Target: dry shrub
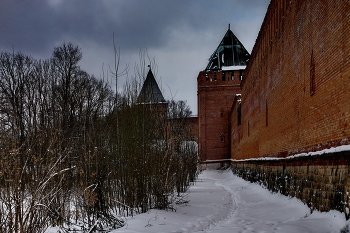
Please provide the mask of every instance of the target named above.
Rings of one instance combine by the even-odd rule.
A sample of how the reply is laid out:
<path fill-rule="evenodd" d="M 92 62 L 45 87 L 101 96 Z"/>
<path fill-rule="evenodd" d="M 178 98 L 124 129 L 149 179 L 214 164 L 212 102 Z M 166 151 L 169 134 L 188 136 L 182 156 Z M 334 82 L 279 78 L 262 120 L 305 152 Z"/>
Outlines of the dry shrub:
<path fill-rule="evenodd" d="M 198 172 L 197 152 L 195 146 L 183 145 L 189 138 L 187 121 L 171 121 L 168 116 L 179 119 L 189 116 L 190 111 L 184 102 L 170 102 L 159 109 L 156 105 L 142 105 L 136 102 L 139 84 L 134 82 L 126 88 L 123 94 L 116 95 L 108 84 L 96 79 L 80 69 L 78 63 L 82 56 L 79 48 L 69 43 L 54 49 L 52 58 L 45 61 L 39 61 L 21 54 L 0 53 L 0 232 L 26 233 L 31 232 L 42 233 L 50 226 L 59 226 L 62 231 L 70 232 L 76 230 L 87 232 L 115 229 L 125 224 L 119 216 L 144 212 L 152 208 L 172 209 L 174 197 L 185 190 L 195 179 Z"/>

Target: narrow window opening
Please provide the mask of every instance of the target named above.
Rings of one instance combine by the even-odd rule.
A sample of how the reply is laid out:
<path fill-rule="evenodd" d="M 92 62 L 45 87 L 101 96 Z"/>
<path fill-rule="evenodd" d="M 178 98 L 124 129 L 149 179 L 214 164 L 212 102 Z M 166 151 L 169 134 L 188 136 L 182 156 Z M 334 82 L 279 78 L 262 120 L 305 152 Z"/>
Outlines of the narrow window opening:
<path fill-rule="evenodd" d="M 265 118 L 266 122 L 266 126 L 268 126 L 268 108 L 267 99 L 266 101 L 266 120 Z"/>
<path fill-rule="evenodd" d="M 205 75 L 206 81 L 209 81 L 209 77 L 207 72 Z"/>
<path fill-rule="evenodd" d="M 217 81 L 216 72 L 214 72 L 214 81 Z"/>
<path fill-rule="evenodd" d="M 238 125 L 241 125 L 241 104 L 239 104 L 237 110 L 237 119 Z"/>
<path fill-rule="evenodd" d="M 310 65 L 310 96 L 314 95 L 315 93 L 316 86 L 315 79 L 315 65 L 313 52 L 313 50 L 311 54 Z"/>
<path fill-rule="evenodd" d="M 248 120 L 248 136 L 250 136 L 250 125 Z"/>
<path fill-rule="evenodd" d="M 244 79 L 243 78 L 243 74 L 241 69 L 240 71 L 240 80 Z"/>
<path fill-rule="evenodd" d="M 222 72 L 222 81 L 226 81 L 225 76 L 225 72 Z"/>
<path fill-rule="evenodd" d="M 235 73 L 231 72 L 231 79 L 233 82 L 234 78 L 234 74 Z"/>
<path fill-rule="evenodd" d="M 220 138 L 221 136 L 221 141 L 222 143 L 225 142 L 225 137 L 223 133 L 222 132 Z"/>

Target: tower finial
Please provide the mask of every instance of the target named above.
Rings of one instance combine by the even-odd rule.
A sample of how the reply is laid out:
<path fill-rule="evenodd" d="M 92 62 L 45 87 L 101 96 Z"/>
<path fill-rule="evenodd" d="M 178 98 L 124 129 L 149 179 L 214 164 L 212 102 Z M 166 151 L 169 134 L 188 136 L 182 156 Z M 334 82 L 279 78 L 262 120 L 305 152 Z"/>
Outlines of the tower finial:
<path fill-rule="evenodd" d="M 230 24 L 229 22 L 228 28 L 230 31 Z"/>

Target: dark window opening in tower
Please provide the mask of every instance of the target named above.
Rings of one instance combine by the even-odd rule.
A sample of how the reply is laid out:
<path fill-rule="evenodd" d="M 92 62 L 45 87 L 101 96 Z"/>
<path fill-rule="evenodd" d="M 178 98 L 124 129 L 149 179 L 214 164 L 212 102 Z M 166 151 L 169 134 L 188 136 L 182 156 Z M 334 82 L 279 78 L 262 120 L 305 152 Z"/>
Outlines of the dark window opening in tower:
<path fill-rule="evenodd" d="M 265 124 L 266 122 L 266 126 L 268 126 L 268 108 L 267 99 L 266 101 L 266 117 L 265 122 L 266 120 Z"/>
<path fill-rule="evenodd" d="M 221 136 L 221 141 L 222 143 L 225 142 L 225 137 L 223 133 L 222 132 L 220 138 Z"/>
<path fill-rule="evenodd" d="M 234 60 L 234 56 L 233 47 L 225 47 L 223 53 L 223 57 L 224 55 L 225 59 L 222 65 L 225 66 L 231 66 L 235 63 L 233 62 Z"/>
<path fill-rule="evenodd" d="M 248 120 L 247 128 L 248 134 L 248 138 L 250 135 L 250 125 Z"/>
<path fill-rule="evenodd" d="M 242 121 L 241 123 L 241 104 L 239 104 L 237 110 L 237 119 L 238 125 L 241 125 Z"/>

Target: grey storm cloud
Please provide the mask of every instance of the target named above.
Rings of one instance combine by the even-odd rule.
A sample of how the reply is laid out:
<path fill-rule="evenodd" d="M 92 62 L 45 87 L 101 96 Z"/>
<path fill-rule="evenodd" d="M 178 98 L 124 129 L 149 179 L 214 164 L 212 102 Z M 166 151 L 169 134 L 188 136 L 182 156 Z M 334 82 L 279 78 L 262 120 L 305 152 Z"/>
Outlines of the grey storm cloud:
<path fill-rule="evenodd" d="M 167 39 L 167 29 L 183 24 L 191 27 L 194 31 L 198 30 L 209 29 L 219 23 L 220 19 L 231 17 L 239 19 L 239 14 L 243 18 L 248 18 L 241 10 L 252 8 L 259 6 L 265 6 L 267 1 L 190 1 L 184 0 L 170 1 L 150 0 L 146 1 L 136 0 L 103 1 L 89 0 L 77 0 L 73 1 L 63 0 L 2 0 L 0 11 L 0 40 L 2 45 L 21 46 L 28 47 L 35 51 L 43 48 L 52 47 L 52 42 L 59 40 L 67 35 L 75 40 L 87 39 L 101 43 L 105 43 L 106 38 L 114 32 L 116 39 L 122 48 L 131 49 L 142 47 L 154 47 L 165 46 Z"/>
<path fill-rule="evenodd" d="M 155 57 L 163 84 L 173 88 L 173 93 L 178 93 L 178 98 L 186 100 L 195 108 L 196 102 L 196 85 L 195 81 L 199 71 L 205 68 L 208 58 L 215 49 L 225 33 L 230 22 L 232 30 L 250 52 L 257 35 L 268 5 L 269 0 L 220 0 L 216 1 L 208 0 L 66 0 L 0 0 L 0 52 L 21 52 L 41 59 L 50 57 L 54 48 L 70 41 L 82 48 L 83 58 L 81 66 L 89 72 L 98 75 L 101 71 L 101 63 L 112 63 L 113 37 L 117 46 L 121 48 L 123 60 L 138 58 L 139 49 L 146 49 L 151 57 Z M 192 80 L 188 85 L 182 85 L 185 80 Z"/>
<path fill-rule="evenodd" d="M 76 40 L 87 39 L 100 43 L 105 43 L 104 38 L 109 36 L 114 32 L 117 40 L 121 47 L 128 49 L 138 48 L 141 46 L 153 47 L 154 46 L 162 46 L 166 41 L 165 29 L 178 21 L 187 14 L 186 8 L 177 1 L 113 1 L 109 2 L 103 1 L 79 0 L 73 1 L 44 1 L 12 0 L 1 3 L 0 17 L 1 27 L 0 25 L 1 35 L 0 36 L 1 44 L 6 45 L 10 44 L 16 47 L 19 45 L 35 50 L 39 50 L 43 48 L 52 47 L 52 42 L 58 40 L 67 35 L 71 38 Z"/>

